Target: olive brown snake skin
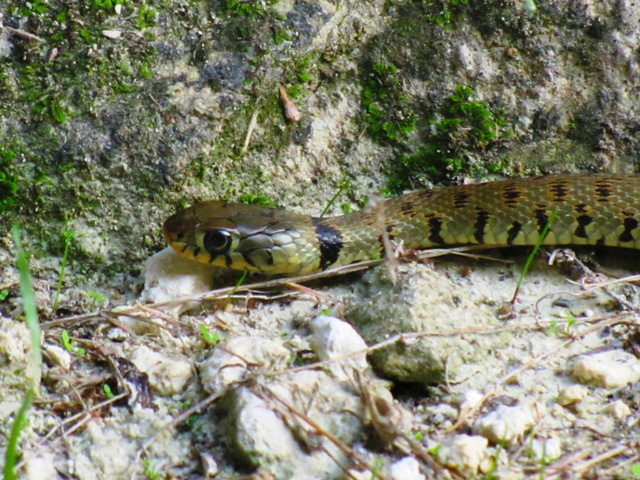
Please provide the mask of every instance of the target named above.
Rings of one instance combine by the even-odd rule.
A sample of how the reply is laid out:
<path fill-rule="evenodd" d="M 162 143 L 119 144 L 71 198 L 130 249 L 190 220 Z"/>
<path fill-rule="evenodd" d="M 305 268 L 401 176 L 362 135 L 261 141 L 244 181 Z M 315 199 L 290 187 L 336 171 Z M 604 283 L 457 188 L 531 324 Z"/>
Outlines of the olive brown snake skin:
<path fill-rule="evenodd" d="M 554 215 L 543 244 L 550 245 L 599 245 L 640 249 L 640 176 L 598 175 L 551 176 L 456 186 L 414 192 L 379 202 L 373 207 L 339 217 L 317 218 L 264 207 L 213 201 L 198 203 L 168 218 L 163 225 L 163 234 L 169 245 L 179 254 L 212 265 L 273 275 L 291 275 L 304 274 L 368 259 L 380 258 L 384 251 L 382 234 L 385 229 L 392 240 L 402 241 L 404 248 L 413 249 L 477 244 L 490 246 L 535 245 L 550 218 Z"/>

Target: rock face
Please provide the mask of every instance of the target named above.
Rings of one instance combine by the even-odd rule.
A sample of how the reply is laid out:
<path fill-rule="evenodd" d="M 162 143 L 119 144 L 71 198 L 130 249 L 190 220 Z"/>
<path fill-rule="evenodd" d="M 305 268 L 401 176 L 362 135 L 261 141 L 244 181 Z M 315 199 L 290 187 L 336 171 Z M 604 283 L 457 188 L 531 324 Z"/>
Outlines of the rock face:
<path fill-rule="evenodd" d="M 625 175 L 638 170 L 640 5 L 630 0 L 565 2 L 322 0 L 207 1 L 7 0 L 0 2 L 0 321 L 0 437 L 7 438 L 32 370 L 10 227 L 19 224 L 30 259 L 42 329 L 43 369 L 40 394 L 20 438 L 25 478 L 41 475 L 86 478 L 165 477 L 269 475 L 279 478 L 370 478 L 381 472 L 389 478 L 430 478 L 444 475 L 517 477 L 532 473 L 531 458 L 551 476 L 600 476 L 598 459 L 627 464 L 619 443 L 634 436 L 638 376 L 633 319 L 618 320 L 613 312 L 623 304 L 630 312 L 637 296 L 633 287 L 584 290 L 537 261 L 514 304 L 506 308 L 520 268 L 476 262 L 401 266 L 396 286 L 381 268 L 356 278 L 316 285 L 322 296 L 272 299 L 271 291 L 257 290 L 239 299 L 233 291 L 217 302 L 198 297 L 226 277 L 162 252 L 149 262 L 144 295 L 140 296 L 145 260 L 165 247 L 159 231 L 164 218 L 191 202 L 215 198 L 272 204 L 316 215 L 335 198 L 330 214 L 359 208 L 373 195 L 461 181 L 575 171 L 609 171 Z M 127 391 L 121 365 L 134 365 L 156 395 L 145 406 Z M 363 353 L 358 350 L 403 334 L 402 341 Z M 619 275 L 635 270 L 636 258 L 628 252 Z M 526 410 L 516 426 L 504 419 L 520 408 Z M 391 390 L 368 369 L 396 383 Z M 177 415 L 195 407 L 185 422 Z"/>
<path fill-rule="evenodd" d="M 0 125 L 2 178 L 1 216 L 30 219 L 28 230 L 46 253 L 59 257 L 65 226 L 76 233 L 72 246 L 84 269 L 104 276 L 104 261 L 110 264 L 109 274 L 137 274 L 149 253 L 159 249 L 158 225 L 179 203 L 208 198 L 266 200 L 318 213 L 341 185 L 349 185 L 341 202 L 356 205 L 385 186 L 398 190 L 428 186 L 464 175 L 482 177 L 497 173 L 520 175 L 579 170 L 632 171 L 638 146 L 636 92 L 638 81 L 638 8 L 631 2 L 572 1 L 570 6 L 539 2 L 534 9 L 491 1 L 444 3 L 353 1 L 342 7 L 331 2 L 294 0 L 160 8 L 152 2 L 135 11 L 105 6 L 91 12 L 80 5 L 53 4 L 35 16 L 11 1 L 0 7 L 5 29 L 0 37 L 1 89 L 5 121 Z M 288 124 L 277 96 L 282 86 L 300 113 L 300 121 Z M 38 196 L 23 187 L 24 183 L 37 185 Z M 104 31 L 125 32 L 117 38 L 103 36 Z M 49 91 L 42 79 L 56 78 Z"/>

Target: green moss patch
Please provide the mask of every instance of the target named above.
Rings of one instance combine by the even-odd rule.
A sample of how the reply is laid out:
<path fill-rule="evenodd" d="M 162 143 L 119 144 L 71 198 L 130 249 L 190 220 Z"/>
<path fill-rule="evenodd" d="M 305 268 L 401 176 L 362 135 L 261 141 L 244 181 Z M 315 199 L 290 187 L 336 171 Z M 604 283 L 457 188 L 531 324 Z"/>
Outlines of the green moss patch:
<path fill-rule="evenodd" d="M 397 67 L 389 63 L 377 62 L 372 64 L 369 80 L 364 85 L 362 91 L 362 105 L 369 134 L 377 140 L 388 141 L 401 140 L 414 130 L 416 118 L 409 105 L 408 99 L 403 93 L 401 87 L 401 75 Z"/>
<path fill-rule="evenodd" d="M 461 173 L 478 173 L 501 170 L 505 166 L 501 164 L 476 164 L 469 159 L 491 147 L 498 139 L 510 134 L 503 112 L 493 110 L 484 102 L 472 99 L 473 88 L 457 84 L 455 92 L 446 99 L 441 108 L 429 121 L 432 133 L 415 152 L 401 157 L 398 163 L 392 165 L 388 186 L 390 192 L 397 193 L 409 188 L 415 188 L 416 178 L 425 177 L 441 182 Z"/>

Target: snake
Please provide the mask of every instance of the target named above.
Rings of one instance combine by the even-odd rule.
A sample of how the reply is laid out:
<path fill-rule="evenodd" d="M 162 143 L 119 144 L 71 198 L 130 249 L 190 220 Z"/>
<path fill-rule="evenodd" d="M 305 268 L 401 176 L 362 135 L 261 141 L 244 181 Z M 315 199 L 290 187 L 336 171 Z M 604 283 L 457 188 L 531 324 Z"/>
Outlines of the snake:
<path fill-rule="evenodd" d="M 169 217 L 163 224 L 163 235 L 170 247 L 182 256 L 215 266 L 275 276 L 303 275 L 365 260 L 382 258 L 385 251 L 385 238 L 409 250 L 454 246 L 475 245 L 494 247 L 548 245 L 585 245 L 640 249 L 640 176 L 600 174 L 568 174 L 501 180 L 491 182 L 459 185 L 417 191 L 375 202 L 359 211 L 340 216 L 314 217 L 275 208 L 218 201 L 206 201 L 195 204 Z"/>

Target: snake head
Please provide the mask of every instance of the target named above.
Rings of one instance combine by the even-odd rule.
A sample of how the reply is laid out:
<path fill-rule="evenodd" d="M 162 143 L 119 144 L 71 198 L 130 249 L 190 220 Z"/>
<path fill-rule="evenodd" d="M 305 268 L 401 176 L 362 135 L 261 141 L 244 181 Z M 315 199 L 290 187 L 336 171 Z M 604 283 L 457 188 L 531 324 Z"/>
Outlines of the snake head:
<path fill-rule="evenodd" d="M 261 206 L 228 203 L 219 201 L 209 201 L 196 204 L 169 217 L 163 225 L 163 235 L 168 244 L 178 253 L 201 262 L 216 266 L 265 274 L 283 274 L 290 275 L 304 272 L 306 263 L 302 261 L 309 253 L 305 247 L 307 243 L 299 241 L 305 230 L 300 228 L 300 222 L 308 222 L 308 217 Z"/>

